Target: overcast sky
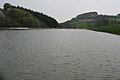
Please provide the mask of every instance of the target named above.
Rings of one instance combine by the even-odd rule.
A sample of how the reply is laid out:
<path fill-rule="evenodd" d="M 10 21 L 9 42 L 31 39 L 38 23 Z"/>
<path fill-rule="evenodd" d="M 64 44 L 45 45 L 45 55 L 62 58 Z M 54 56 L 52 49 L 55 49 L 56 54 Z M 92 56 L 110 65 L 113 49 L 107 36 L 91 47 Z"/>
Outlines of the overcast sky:
<path fill-rule="evenodd" d="M 120 0 L 0 0 L 0 7 L 2 7 L 5 2 L 10 3 L 13 5 L 14 5 L 18 6 L 17 5 L 21 6 L 37 11 L 42 12 L 57 19 L 57 21 L 62 22 L 67 21 L 65 20 L 69 20 L 74 17 L 75 17 L 79 14 L 92 11 L 96 11 L 101 14 L 113 14 L 115 15 L 119 13 L 120 11 Z"/>

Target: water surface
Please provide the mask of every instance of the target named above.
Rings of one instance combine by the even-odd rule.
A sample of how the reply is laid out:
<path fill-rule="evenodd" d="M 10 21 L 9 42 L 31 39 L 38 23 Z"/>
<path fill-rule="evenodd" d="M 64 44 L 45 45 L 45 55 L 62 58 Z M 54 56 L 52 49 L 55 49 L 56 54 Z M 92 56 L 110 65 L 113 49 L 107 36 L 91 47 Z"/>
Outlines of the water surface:
<path fill-rule="evenodd" d="M 86 30 L 61 29 L 43 29 L 39 30 L 8 30 L 0 31 L 0 74 L 7 80 L 120 80 L 120 38 L 119 36 L 106 33 L 97 32 Z"/>

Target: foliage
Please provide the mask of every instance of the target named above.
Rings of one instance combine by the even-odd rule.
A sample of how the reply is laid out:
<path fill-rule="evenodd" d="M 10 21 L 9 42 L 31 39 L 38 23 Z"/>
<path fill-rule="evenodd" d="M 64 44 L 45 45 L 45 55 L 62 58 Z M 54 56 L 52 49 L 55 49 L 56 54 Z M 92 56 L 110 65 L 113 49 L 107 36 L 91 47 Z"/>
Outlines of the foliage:
<path fill-rule="evenodd" d="M 48 26 L 52 28 L 54 28 L 58 27 L 58 22 L 53 18 L 46 15 L 45 14 L 34 11 L 32 11 L 32 10 L 21 7 L 17 6 L 17 8 L 24 10 L 30 13 L 36 17 L 37 19 L 38 17 L 38 20 L 42 21 Z M 14 5 L 13 8 L 16 8 Z"/>
<path fill-rule="evenodd" d="M 60 24 L 60 27 L 65 28 L 72 28 L 76 29 L 77 28 L 82 29 L 90 27 L 95 26 L 95 24 L 90 22 L 72 22 L 70 23 Z"/>
<path fill-rule="evenodd" d="M 6 14 L 7 18 L 6 16 L 7 22 L 9 25 L 9 26 L 13 27 L 17 26 L 16 27 L 24 26 L 22 27 L 35 27 L 33 28 L 38 27 L 44 27 L 45 25 L 39 23 L 43 23 L 42 22 L 37 20 L 33 15 L 23 10 L 15 8 L 11 8 L 10 10 L 6 11 Z M 8 20 L 9 20 L 9 21 L 8 22 Z"/>
<path fill-rule="evenodd" d="M 12 8 L 8 11 L 6 11 L 6 15 L 10 17 L 10 18 L 14 18 L 19 19 L 21 17 L 33 17 L 32 14 L 29 13 L 23 10 L 15 8 Z"/>
<path fill-rule="evenodd" d="M 97 25 L 95 26 L 105 26 L 109 25 L 109 19 L 100 19 L 96 20 L 95 24 Z"/>
<path fill-rule="evenodd" d="M 40 27 L 41 25 L 41 27 L 45 26 L 45 24 L 41 22 L 36 19 L 29 17 L 24 17 L 20 18 L 20 21 L 18 21 L 24 25 L 24 26 L 29 27 L 27 26 L 32 27 Z"/>
<path fill-rule="evenodd" d="M 89 12 L 87 13 L 81 14 L 76 17 L 78 19 L 89 19 L 94 18 L 98 16 L 98 13 L 96 12 Z"/>
<path fill-rule="evenodd" d="M 116 34 L 120 34 L 120 21 L 114 20 L 104 19 L 100 19 L 95 22 L 69 22 L 61 24 L 60 26 L 63 26 L 60 28 L 70 28 L 77 29 L 75 28 L 84 29 L 88 29 L 102 32 L 106 32 Z"/>
<path fill-rule="evenodd" d="M 88 29 L 98 31 L 111 33 L 116 34 L 120 34 L 120 18 L 119 14 L 116 16 L 114 16 L 110 15 L 112 16 L 106 15 L 98 15 L 98 14 L 94 12 L 90 13 L 92 12 L 88 13 L 87 13 L 79 15 L 75 18 L 71 19 L 71 20 L 64 23 L 62 23 L 60 24 L 60 28 L 70 28 L 77 29 L 75 28 L 84 29 Z"/>
<path fill-rule="evenodd" d="M 32 10 L 17 6 L 17 7 L 12 5 L 8 3 L 5 3 L 4 5 L 4 9 L 0 9 L 0 11 L 2 11 L 5 16 L 5 18 L 0 17 L 0 27 L 8 27 L 6 28 L 11 27 L 23 27 L 38 28 L 46 28 L 47 26 L 52 28 L 52 27 L 56 28 L 58 25 L 58 23 L 55 19 L 41 13 L 32 11 Z"/>
<path fill-rule="evenodd" d="M 6 4 L 5 2 L 4 7 L 5 12 L 7 9 L 12 7 L 11 4 L 7 3 Z"/>

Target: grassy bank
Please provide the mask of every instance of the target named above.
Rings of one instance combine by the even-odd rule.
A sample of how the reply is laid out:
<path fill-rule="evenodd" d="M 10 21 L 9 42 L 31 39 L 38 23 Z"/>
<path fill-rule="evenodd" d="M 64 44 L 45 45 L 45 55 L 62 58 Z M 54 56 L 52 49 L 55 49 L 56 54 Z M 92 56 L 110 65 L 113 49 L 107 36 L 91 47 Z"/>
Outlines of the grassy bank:
<path fill-rule="evenodd" d="M 105 32 L 115 34 L 120 35 L 120 25 L 116 25 L 118 24 L 114 25 L 116 24 L 112 25 L 108 24 L 110 25 L 98 26 L 97 27 L 95 23 L 83 22 L 70 22 L 72 23 L 68 23 L 62 26 L 65 26 L 62 28 L 67 28 L 78 29 L 76 28 L 83 29 L 87 29 L 101 32 Z"/>
<path fill-rule="evenodd" d="M 98 27 L 92 27 L 88 28 L 88 29 L 101 32 L 105 32 L 115 34 L 120 35 L 120 27 L 118 26 L 102 26 Z"/>

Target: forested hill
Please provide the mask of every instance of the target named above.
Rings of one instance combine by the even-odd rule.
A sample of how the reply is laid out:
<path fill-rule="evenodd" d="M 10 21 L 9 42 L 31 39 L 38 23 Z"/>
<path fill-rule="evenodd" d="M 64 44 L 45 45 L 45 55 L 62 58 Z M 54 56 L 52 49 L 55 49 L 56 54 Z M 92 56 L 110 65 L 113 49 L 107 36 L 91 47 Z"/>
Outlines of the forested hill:
<path fill-rule="evenodd" d="M 112 26 L 110 25 L 116 26 L 114 25 L 120 26 L 120 14 L 114 15 L 104 15 L 100 14 L 100 15 L 96 12 L 87 12 L 89 13 L 84 13 L 79 15 L 74 18 L 73 18 L 70 20 L 60 24 L 60 27 L 65 28 L 86 28 L 87 27 L 88 28 L 92 26 L 99 26 L 97 27 L 104 26 L 110 26 L 108 25 Z"/>
<path fill-rule="evenodd" d="M 104 15 L 100 14 L 100 15 L 96 12 L 87 12 L 89 13 L 84 13 L 79 15 L 74 18 L 73 18 L 70 20 L 60 24 L 59 27 L 60 28 L 66 28 L 79 29 L 77 28 L 83 29 L 87 29 L 99 31 L 112 33 L 116 34 L 120 34 L 120 14 L 114 15 Z"/>
<path fill-rule="evenodd" d="M 115 15 L 105 15 L 99 14 L 96 12 L 87 12 L 89 13 L 85 13 L 77 15 L 75 18 L 73 18 L 69 21 L 66 22 L 94 22 L 98 20 L 108 19 L 109 20 L 120 20 L 120 15 L 119 14 Z"/>
<path fill-rule="evenodd" d="M 2 28 L 17 27 L 23 27 L 38 28 L 54 28 L 58 27 L 58 22 L 53 18 L 42 13 L 37 12 L 30 9 L 22 8 L 24 7 L 14 6 L 8 3 L 5 3 L 2 10 L 1 8 L 0 11 L 0 27 Z"/>

